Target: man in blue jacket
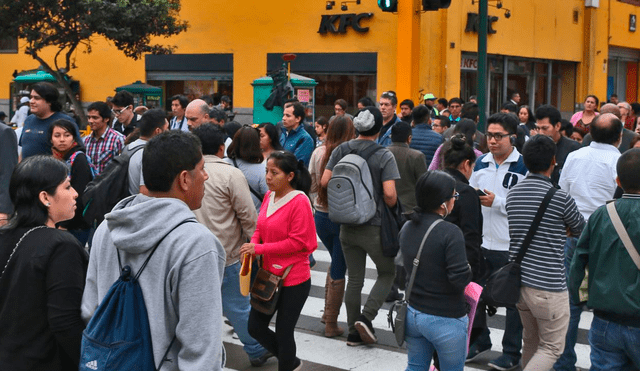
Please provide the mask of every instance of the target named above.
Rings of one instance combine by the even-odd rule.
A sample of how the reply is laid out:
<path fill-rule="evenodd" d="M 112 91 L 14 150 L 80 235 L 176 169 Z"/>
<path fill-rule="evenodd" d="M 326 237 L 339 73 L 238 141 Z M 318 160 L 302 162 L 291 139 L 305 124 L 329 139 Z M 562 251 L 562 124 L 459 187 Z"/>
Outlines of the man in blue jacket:
<path fill-rule="evenodd" d="M 410 147 L 420 151 L 425 155 L 426 166 L 428 167 L 432 160 L 434 154 L 438 148 L 444 141 L 443 136 L 437 132 L 433 131 L 430 122 L 431 122 L 430 109 L 424 105 L 419 105 L 412 110 L 413 121 L 412 140 Z"/>

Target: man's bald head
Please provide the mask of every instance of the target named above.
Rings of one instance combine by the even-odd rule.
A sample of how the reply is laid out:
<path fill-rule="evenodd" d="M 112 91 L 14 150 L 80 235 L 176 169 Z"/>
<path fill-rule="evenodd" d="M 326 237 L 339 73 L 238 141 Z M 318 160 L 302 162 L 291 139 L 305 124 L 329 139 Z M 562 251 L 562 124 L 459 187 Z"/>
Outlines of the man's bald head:
<path fill-rule="evenodd" d="M 617 146 L 621 138 L 622 130 L 623 127 L 622 123 L 618 117 L 611 113 L 604 113 L 596 117 L 591 124 L 591 130 L 590 130 L 592 137 L 595 142 Z"/>
<path fill-rule="evenodd" d="M 606 103 L 608 104 L 603 105 L 601 109 L 600 108 L 600 113 L 603 114 L 609 113 L 614 115 L 619 119 L 621 118 L 621 114 L 620 109 L 617 105 L 610 103 Z"/>
<path fill-rule="evenodd" d="M 209 114 L 210 110 L 208 104 L 204 100 L 200 99 L 195 99 L 187 105 L 185 112 L 185 117 L 187 118 L 189 129 L 192 130 L 203 124 L 208 123 L 210 120 Z"/>

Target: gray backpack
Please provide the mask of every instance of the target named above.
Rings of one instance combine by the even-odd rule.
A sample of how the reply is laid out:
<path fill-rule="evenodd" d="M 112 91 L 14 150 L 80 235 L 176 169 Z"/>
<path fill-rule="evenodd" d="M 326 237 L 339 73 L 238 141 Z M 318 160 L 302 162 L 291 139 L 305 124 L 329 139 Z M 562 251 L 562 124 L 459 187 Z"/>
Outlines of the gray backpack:
<path fill-rule="evenodd" d="M 333 167 L 332 176 L 327 187 L 329 219 L 335 223 L 360 225 L 367 222 L 375 216 L 377 207 L 371 173 L 367 161 L 371 155 L 384 147 L 374 143 L 359 153 L 350 147 L 349 142 L 340 145 L 347 147 L 342 150 L 348 153 Z"/>

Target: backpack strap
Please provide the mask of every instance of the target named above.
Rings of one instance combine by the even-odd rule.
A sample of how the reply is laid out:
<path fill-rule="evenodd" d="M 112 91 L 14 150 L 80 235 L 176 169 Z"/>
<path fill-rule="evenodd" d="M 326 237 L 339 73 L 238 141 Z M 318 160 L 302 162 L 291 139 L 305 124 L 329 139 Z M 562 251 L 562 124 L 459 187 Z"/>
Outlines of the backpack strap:
<path fill-rule="evenodd" d="M 134 277 L 135 280 L 137 280 L 142 272 L 145 268 L 154 253 L 158 247 L 168 235 L 180 226 L 191 221 L 187 220 L 184 220 L 173 228 L 166 234 L 162 237 L 158 243 L 154 246 L 149 255 L 145 260 L 144 262 L 138 270 Z M 123 266 L 122 265 L 121 260 L 118 249 L 116 247 L 116 251 L 118 259 L 118 263 L 121 271 L 123 270 Z"/>
<path fill-rule="evenodd" d="M 640 271 L 640 256 L 637 251 L 624 225 L 617 212 L 614 201 L 607 202 L 606 208 L 615 229 L 633 261 Z"/>

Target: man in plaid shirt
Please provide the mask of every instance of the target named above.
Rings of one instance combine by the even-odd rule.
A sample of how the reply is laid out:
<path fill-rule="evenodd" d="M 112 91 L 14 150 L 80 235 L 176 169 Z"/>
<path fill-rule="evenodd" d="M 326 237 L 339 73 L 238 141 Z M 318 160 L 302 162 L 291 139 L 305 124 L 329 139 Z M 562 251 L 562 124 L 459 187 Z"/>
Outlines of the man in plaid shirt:
<path fill-rule="evenodd" d="M 84 144 L 86 148 L 86 153 L 90 158 L 93 164 L 96 166 L 98 173 L 101 173 L 112 159 L 120 154 L 124 146 L 125 136 L 121 134 L 108 126 L 111 121 L 111 111 L 108 105 L 104 102 L 94 102 L 88 108 L 88 120 L 92 131 L 91 135 L 84 138 Z"/>

